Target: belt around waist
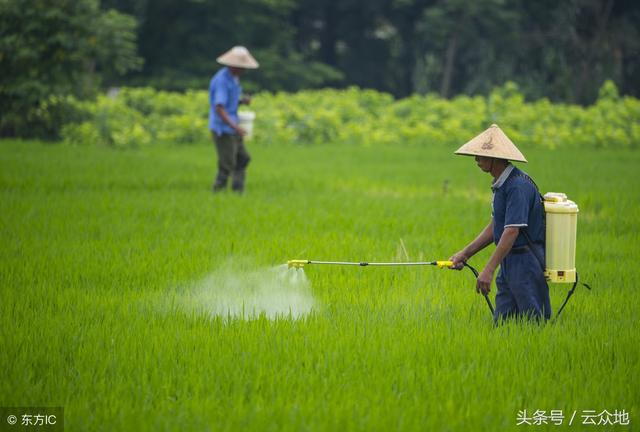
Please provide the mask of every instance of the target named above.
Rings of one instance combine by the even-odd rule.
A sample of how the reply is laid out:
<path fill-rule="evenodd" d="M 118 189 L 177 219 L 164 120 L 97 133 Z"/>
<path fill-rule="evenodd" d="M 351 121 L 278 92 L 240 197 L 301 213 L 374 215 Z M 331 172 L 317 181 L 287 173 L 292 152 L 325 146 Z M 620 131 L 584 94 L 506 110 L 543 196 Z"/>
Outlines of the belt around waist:
<path fill-rule="evenodd" d="M 528 252 L 532 249 L 527 245 L 523 245 L 525 246 L 514 247 L 511 249 L 509 253 L 520 254 Z M 534 246 L 542 246 L 545 244 L 536 242 L 532 244 L 536 245 Z"/>

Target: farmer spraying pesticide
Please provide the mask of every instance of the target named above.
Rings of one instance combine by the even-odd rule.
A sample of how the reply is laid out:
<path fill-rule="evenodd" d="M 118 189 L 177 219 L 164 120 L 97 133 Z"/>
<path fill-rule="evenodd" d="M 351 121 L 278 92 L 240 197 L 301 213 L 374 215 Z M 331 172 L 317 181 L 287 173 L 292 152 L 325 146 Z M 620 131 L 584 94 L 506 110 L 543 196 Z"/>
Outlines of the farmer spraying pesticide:
<path fill-rule="evenodd" d="M 488 262 L 477 277 L 476 291 L 485 295 L 489 292 L 494 274 L 499 264 L 500 268 L 496 281 L 497 291 L 494 318 L 495 323 L 510 317 L 519 317 L 548 320 L 551 315 L 549 291 L 544 271 L 545 241 L 544 207 L 536 185 L 528 175 L 513 165 L 510 161 L 527 162 L 523 155 L 501 129 L 495 124 L 458 149 L 455 154 L 474 156 L 479 168 L 493 177 L 492 189 L 493 196 L 491 221 L 470 244 L 450 258 L 455 269 L 462 269 L 467 260 L 494 241 L 496 248 Z"/>
<path fill-rule="evenodd" d="M 523 155 L 498 126 L 494 125 L 458 149 L 455 153 L 474 156 L 478 167 L 493 176 L 492 190 L 493 196 L 491 221 L 472 242 L 447 260 L 412 262 L 322 261 L 303 259 L 294 259 L 287 262 L 288 268 L 298 270 L 307 265 L 342 265 L 363 267 L 378 266 L 434 266 L 459 270 L 466 267 L 474 274 L 477 292 L 483 295 L 495 323 L 510 318 L 521 318 L 547 321 L 551 316 L 548 282 L 573 284 L 556 315 L 557 319 L 578 285 L 578 274 L 575 264 L 577 215 L 579 207 L 563 193 L 550 192 L 541 196 L 533 180 L 525 173 L 512 165 L 510 161 L 527 162 Z M 494 241 L 496 248 L 485 267 L 480 273 L 466 261 Z M 498 290 L 495 310 L 488 296 L 493 278 L 499 264 L 500 268 L 496 281 Z M 582 283 L 586 288 L 591 289 L 587 284 Z"/>

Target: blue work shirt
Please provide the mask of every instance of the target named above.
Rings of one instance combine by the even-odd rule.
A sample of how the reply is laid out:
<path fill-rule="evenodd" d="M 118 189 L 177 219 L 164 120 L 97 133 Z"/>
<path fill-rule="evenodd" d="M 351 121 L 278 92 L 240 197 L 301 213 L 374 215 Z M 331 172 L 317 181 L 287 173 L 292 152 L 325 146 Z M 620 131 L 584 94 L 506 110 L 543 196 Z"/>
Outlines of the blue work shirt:
<path fill-rule="evenodd" d="M 538 190 L 531 179 L 523 172 L 509 163 L 505 170 L 492 185 L 493 195 L 493 201 L 492 205 L 494 226 L 493 232 L 494 242 L 498 243 L 506 227 L 520 227 L 520 232 L 513 247 L 521 247 L 529 244 L 522 231 L 527 230 L 532 242 L 542 244 L 545 240 L 544 211 Z"/>
<path fill-rule="evenodd" d="M 209 129 L 214 132 L 219 136 L 223 134 L 234 134 L 237 132 L 226 124 L 216 111 L 215 106 L 221 104 L 232 121 L 238 123 L 238 108 L 240 97 L 242 90 L 238 78 L 233 76 L 228 67 L 224 67 L 213 76 L 210 82 L 209 91 L 210 112 L 209 113 Z"/>

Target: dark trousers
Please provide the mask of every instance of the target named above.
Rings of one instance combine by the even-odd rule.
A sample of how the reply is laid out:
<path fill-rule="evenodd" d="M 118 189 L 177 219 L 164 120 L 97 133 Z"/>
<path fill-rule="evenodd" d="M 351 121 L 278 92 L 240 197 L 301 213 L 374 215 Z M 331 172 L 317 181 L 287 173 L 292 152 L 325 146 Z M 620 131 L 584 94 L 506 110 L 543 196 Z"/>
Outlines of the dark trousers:
<path fill-rule="evenodd" d="M 550 318 L 551 310 L 549 290 L 541 264 L 530 249 L 525 253 L 509 253 L 503 260 L 496 280 L 497 290 L 494 320 L 497 324 L 502 320 L 514 317 L 541 320 L 546 320 Z M 538 256 L 544 257 L 544 248 L 536 245 Z"/>
<path fill-rule="evenodd" d="M 243 139 L 240 135 L 234 134 L 223 134 L 219 136 L 212 131 L 212 136 L 215 143 L 218 157 L 218 172 L 213 187 L 214 191 L 226 189 L 229 176 L 232 180 L 232 189 L 237 192 L 242 192 L 244 187 L 246 168 L 250 161 L 250 156 L 244 145 Z"/>

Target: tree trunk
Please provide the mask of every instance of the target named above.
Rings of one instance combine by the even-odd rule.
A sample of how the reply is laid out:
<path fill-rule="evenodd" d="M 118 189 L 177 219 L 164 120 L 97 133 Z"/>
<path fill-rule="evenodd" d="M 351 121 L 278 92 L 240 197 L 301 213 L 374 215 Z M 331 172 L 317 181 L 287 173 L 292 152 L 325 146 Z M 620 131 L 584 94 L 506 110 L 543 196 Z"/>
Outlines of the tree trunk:
<path fill-rule="evenodd" d="M 458 35 L 456 31 L 449 40 L 445 56 L 445 66 L 442 79 L 440 91 L 440 97 L 447 98 L 449 93 L 452 79 L 455 57 L 457 49 Z"/>
<path fill-rule="evenodd" d="M 337 66 L 336 41 L 336 29 L 337 19 L 335 7 L 335 3 L 331 1 L 328 1 L 324 9 L 324 26 L 321 35 L 321 55 L 323 63 L 327 64 L 334 67 Z"/>
<path fill-rule="evenodd" d="M 584 90 L 590 86 L 591 80 L 597 77 L 597 66 L 608 61 L 610 53 L 607 51 L 612 48 L 606 44 L 609 20 L 613 6 L 614 0 L 606 0 L 601 3 L 601 7 L 597 10 L 593 11 L 595 22 L 595 33 L 590 40 L 585 38 L 583 43 L 584 57 L 581 63 L 581 72 L 575 86 L 574 102 L 584 104 L 592 102 L 589 94 Z"/>

